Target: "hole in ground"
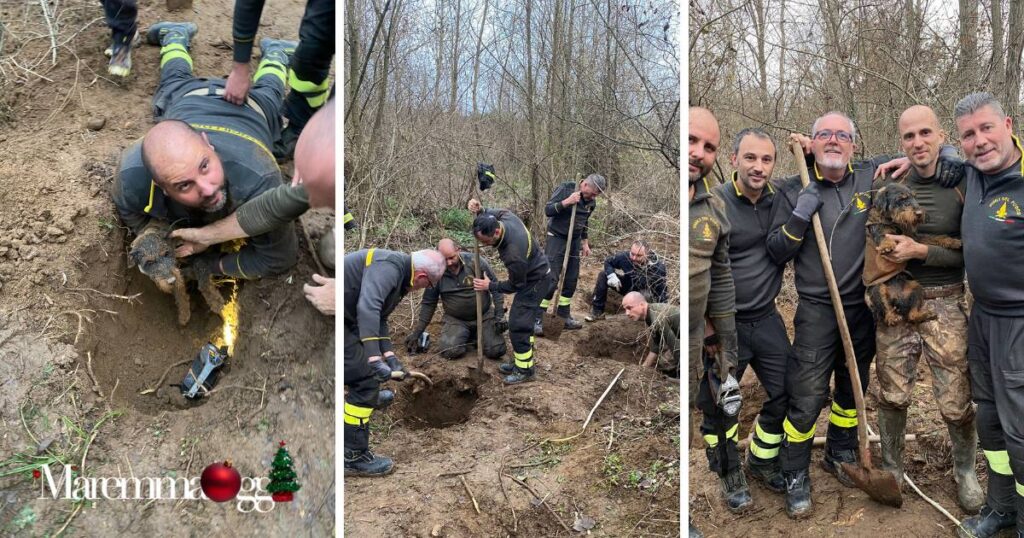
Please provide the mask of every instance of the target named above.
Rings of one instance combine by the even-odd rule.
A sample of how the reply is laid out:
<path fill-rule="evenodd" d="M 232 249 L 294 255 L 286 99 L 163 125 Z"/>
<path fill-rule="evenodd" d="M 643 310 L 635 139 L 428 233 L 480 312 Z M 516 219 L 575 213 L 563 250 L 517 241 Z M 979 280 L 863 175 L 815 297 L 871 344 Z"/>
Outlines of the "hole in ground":
<path fill-rule="evenodd" d="M 608 317 L 604 320 L 587 325 L 586 332 L 575 342 L 575 351 L 577 355 L 592 357 L 605 357 L 621 362 L 637 364 L 646 350 L 647 342 L 646 325 L 642 322 L 634 322 L 623 314 Z"/>
<path fill-rule="evenodd" d="M 403 388 L 408 398 L 403 415 L 411 429 L 443 428 L 467 422 L 479 396 L 477 386 L 469 379 L 455 379 L 449 378 L 436 381 L 433 387 L 426 387 L 422 390 L 414 391 L 412 387 Z"/>

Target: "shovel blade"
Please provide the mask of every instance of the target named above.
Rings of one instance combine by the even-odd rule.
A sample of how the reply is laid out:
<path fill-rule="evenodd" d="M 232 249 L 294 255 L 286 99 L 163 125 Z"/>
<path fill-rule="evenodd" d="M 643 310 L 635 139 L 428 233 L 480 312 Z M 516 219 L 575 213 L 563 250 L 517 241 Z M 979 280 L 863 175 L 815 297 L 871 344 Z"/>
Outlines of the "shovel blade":
<path fill-rule="evenodd" d="M 564 329 L 565 323 L 564 319 L 556 315 L 546 312 L 542 316 L 543 337 L 552 340 L 558 340 L 560 337 Z"/>
<path fill-rule="evenodd" d="M 899 483 L 891 472 L 867 467 L 863 467 L 849 463 L 841 463 L 842 470 L 847 474 L 860 490 L 864 491 L 875 501 L 885 505 L 900 508 L 902 504 L 902 497 Z"/>

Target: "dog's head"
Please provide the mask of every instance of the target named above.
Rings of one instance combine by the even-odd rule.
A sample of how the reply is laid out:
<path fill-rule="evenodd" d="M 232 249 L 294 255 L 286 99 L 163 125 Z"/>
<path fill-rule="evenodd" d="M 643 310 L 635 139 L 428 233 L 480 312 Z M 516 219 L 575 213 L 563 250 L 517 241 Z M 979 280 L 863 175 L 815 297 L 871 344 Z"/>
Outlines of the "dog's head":
<path fill-rule="evenodd" d="M 175 270 L 177 266 L 174 252 L 168 240 L 159 233 L 146 233 L 134 239 L 129 256 L 129 267 L 138 266 L 141 272 L 152 279 L 164 293 L 171 293 L 178 277 Z"/>
<path fill-rule="evenodd" d="M 905 232 L 913 232 L 924 219 L 924 212 L 916 201 L 911 190 L 903 184 L 897 183 L 889 183 L 882 187 L 876 194 L 873 201 L 873 208 L 883 220 L 891 223 Z"/>

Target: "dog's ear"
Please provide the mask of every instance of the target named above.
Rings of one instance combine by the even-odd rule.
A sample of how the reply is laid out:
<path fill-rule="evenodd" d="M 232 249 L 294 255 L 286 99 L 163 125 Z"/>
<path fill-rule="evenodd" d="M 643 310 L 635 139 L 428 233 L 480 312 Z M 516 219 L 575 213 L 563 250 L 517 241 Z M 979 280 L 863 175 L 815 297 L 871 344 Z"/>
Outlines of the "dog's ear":
<path fill-rule="evenodd" d="M 877 193 L 873 202 L 873 208 L 877 209 L 881 214 L 886 215 L 890 212 L 891 208 L 890 200 L 891 196 L 890 185 L 882 186 Z"/>

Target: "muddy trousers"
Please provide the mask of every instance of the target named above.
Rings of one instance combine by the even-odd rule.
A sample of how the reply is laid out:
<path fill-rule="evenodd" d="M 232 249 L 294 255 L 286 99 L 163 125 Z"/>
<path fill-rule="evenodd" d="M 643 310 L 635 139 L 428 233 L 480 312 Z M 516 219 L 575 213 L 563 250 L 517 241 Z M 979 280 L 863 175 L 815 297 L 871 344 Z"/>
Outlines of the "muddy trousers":
<path fill-rule="evenodd" d="M 344 449 L 359 452 L 369 449 L 369 419 L 377 402 L 380 383 L 371 371 L 356 327 L 351 327 L 346 323 L 344 327 L 344 383 L 347 390 L 343 412 L 343 427 Z"/>
<path fill-rule="evenodd" d="M 791 351 L 791 347 L 784 323 L 777 311 L 773 309 L 768 316 L 752 321 L 736 321 L 739 353 L 736 377 L 741 380 L 748 365 L 752 367 L 767 395 L 754 428 L 754 436 L 750 448 L 751 454 L 762 460 L 773 460 L 778 458 L 783 437 L 782 425 L 786 410 L 785 373 Z M 708 373 L 712 368 L 711 357 L 704 357 L 704 372 L 698 392 L 698 406 L 703 414 L 703 422 L 700 429 L 703 435 L 710 469 L 720 474 L 739 468 L 740 462 L 737 446 L 739 425 L 736 417 L 728 417 L 723 413 L 710 389 Z"/>
<path fill-rule="evenodd" d="M 113 42 L 121 45 L 128 44 L 134 36 L 137 30 L 137 4 L 136 0 L 101 0 L 105 15 L 107 25 L 111 30 Z"/>
<path fill-rule="evenodd" d="M 535 321 L 541 314 L 538 304 L 550 281 L 546 277 L 526 284 L 524 288 L 516 292 L 508 313 L 509 337 L 513 350 L 515 367 L 522 369 L 533 368 L 535 360 L 533 349 L 534 336 L 533 329 Z"/>
<path fill-rule="evenodd" d="M 562 267 L 568 241 L 566 237 L 559 236 L 548 232 L 546 236 L 545 252 L 551 268 L 549 289 L 545 290 L 544 299 L 539 303 L 542 311 L 546 310 L 554 300 Z M 580 266 L 580 251 L 582 241 L 580 237 L 575 237 L 572 241 L 563 287 L 557 299 L 557 315 L 567 319 L 570 315 L 571 300 L 574 295 L 578 282 Z"/>
<path fill-rule="evenodd" d="M 443 357 L 450 359 L 456 359 L 465 355 L 470 344 L 477 345 L 476 320 L 465 321 L 458 319 L 446 313 L 443 317 L 441 333 L 439 341 L 440 349 L 439 354 Z M 483 337 L 483 354 L 487 357 L 493 359 L 499 359 L 506 353 L 507 349 L 503 336 L 497 332 L 495 326 L 494 309 L 490 308 L 483 315 L 482 325 Z"/>
<path fill-rule="evenodd" d="M 828 398 L 829 380 L 834 374 L 835 388 L 832 399 L 826 445 L 826 451 L 856 450 L 858 420 L 853 393 L 835 313 L 831 304 L 815 302 L 801 298 L 795 316 L 795 341 L 786 372 L 786 391 L 789 397 L 788 408 L 783 423 L 784 439 L 780 453 L 784 473 L 809 468 L 817 418 Z M 875 326 L 872 314 L 864 303 L 843 306 L 853 343 L 862 390 L 866 392 L 869 380 L 869 368 L 875 354 Z"/>
<path fill-rule="evenodd" d="M 1024 317 L 1011 317 L 997 316 L 987 313 L 975 304 L 971 312 L 968 329 L 968 358 L 973 396 L 977 409 L 976 422 L 979 440 L 986 459 L 988 471 L 988 485 L 986 505 L 1000 512 L 1017 512 L 1017 530 L 1024 530 L 1024 422 L 1021 418 L 1024 414 Z"/>
<path fill-rule="evenodd" d="M 299 43 L 291 58 L 288 79 L 289 93 L 284 105 L 284 115 L 289 121 L 289 126 L 299 133 L 313 114 L 328 100 L 330 87 L 329 74 L 335 50 L 335 0 L 307 0 L 306 8 L 299 29 Z"/>

